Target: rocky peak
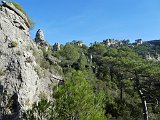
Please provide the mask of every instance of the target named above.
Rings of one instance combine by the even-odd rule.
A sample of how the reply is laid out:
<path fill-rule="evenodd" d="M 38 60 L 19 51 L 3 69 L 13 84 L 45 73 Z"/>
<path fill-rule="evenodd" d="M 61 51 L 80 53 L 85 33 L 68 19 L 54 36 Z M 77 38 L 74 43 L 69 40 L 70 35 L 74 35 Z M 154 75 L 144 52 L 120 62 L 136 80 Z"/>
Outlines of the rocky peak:
<path fill-rule="evenodd" d="M 44 33 L 43 30 L 39 29 L 38 30 L 36 34 L 36 39 L 34 40 L 38 43 L 39 42 L 45 41 L 44 37 Z"/>
<path fill-rule="evenodd" d="M 36 34 L 35 42 L 39 45 L 47 47 L 48 45 L 49 44 L 45 41 L 44 37 L 44 33 L 43 30 L 39 29 L 38 30 Z"/>
<path fill-rule="evenodd" d="M 58 51 L 60 50 L 60 46 L 62 46 L 58 43 L 55 43 L 53 46 L 53 50 Z"/>

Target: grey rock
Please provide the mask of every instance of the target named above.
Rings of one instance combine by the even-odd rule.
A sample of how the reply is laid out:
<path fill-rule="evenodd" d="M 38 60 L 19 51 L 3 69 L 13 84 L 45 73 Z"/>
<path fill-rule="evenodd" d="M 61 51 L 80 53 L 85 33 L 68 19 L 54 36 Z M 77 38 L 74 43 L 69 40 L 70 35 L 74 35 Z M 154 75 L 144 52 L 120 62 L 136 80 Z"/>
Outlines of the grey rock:
<path fill-rule="evenodd" d="M 46 59 L 53 64 L 57 64 L 61 62 L 60 60 L 55 57 L 54 57 L 50 55 L 46 56 Z"/>
<path fill-rule="evenodd" d="M 11 3 L 6 2 L 2 2 L 3 4 L 2 5 L 8 8 L 13 11 L 18 15 L 24 20 L 26 25 L 27 25 L 28 29 L 30 26 L 30 24 L 27 17 L 25 16 L 27 15 L 25 15 L 20 11 Z"/>
<path fill-rule="evenodd" d="M 60 50 L 60 44 L 59 43 L 55 43 L 53 46 L 53 50 L 58 51 Z"/>
<path fill-rule="evenodd" d="M 44 38 L 44 34 L 43 30 L 39 29 L 38 30 L 36 34 L 35 42 L 39 45 L 41 46 L 48 47 L 48 45 L 47 40 L 46 42 Z"/>
<path fill-rule="evenodd" d="M 32 108 L 32 104 L 40 100 L 40 96 L 41 92 L 43 92 L 47 95 L 48 99 L 51 99 L 52 90 L 53 89 L 49 87 L 51 83 L 52 84 L 58 84 L 58 82 L 63 78 L 57 75 L 54 75 L 47 70 L 42 69 L 40 66 L 36 61 L 35 57 L 33 54 L 33 49 L 38 50 L 36 51 L 41 51 L 37 46 L 31 39 L 29 36 L 29 28 L 26 24 L 26 22 L 23 17 L 19 13 L 15 12 L 15 8 L 11 9 L 6 5 L 5 6 L 3 5 L 1 10 L 0 11 L 0 71 L 1 69 L 4 73 L 5 74 L 0 75 L 0 108 L 1 106 L 0 113 L 0 119 L 10 120 L 11 119 L 13 120 L 22 119 L 22 114 L 27 110 Z M 17 46 L 9 48 L 8 45 L 12 42 L 16 42 Z M 42 41 L 44 40 L 44 36 L 43 36 L 40 31 L 39 37 Z M 40 75 L 37 71 L 36 69 L 37 67 L 42 74 Z M 23 25 L 23 28 L 19 27 Z"/>
<path fill-rule="evenodd" d="M 4 3 L 2 6 L 1 4 L 0 17 L 0 27 L 2 31 L 2 27 L 6 26 L 6 27 L 11 25 L 16 27 L 23 31 L 23 32 L 29 36 L 29 28 L 26 23 L 26 20 L 23 18 L 18 14 L 14 11 L 9 8 L 10 7 L 5 7 Z M 15 8 L 15 10 L 19 10 L 17 9 Z M 13 6 L 12 3 L 11 5 Z M 7 2 L 6 4 L 8 4 Z M 16 30 L 15 32 L 17 32 Z"/>
<path fill-rule="evenodd" d="M 39 30 L 37 31 L 35 41 L 38 43 L 46 40 L 44 38 L 44 33 L 41 29 L 37 29 Z"/>

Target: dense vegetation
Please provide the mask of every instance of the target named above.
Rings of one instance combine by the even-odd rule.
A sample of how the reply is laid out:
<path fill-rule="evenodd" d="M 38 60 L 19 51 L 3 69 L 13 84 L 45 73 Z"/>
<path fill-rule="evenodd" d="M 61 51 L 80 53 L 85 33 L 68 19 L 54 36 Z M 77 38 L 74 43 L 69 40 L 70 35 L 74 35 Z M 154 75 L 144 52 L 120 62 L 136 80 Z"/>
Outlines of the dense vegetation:
<path fill-rule="evenodd" d="M 53 95 L 51 100 L 48 100 L 45 94 L 41 96 L 41 101 L 33 105 L 33 109 L 29 111 L 24 115 L 26 119 L 31 120 L 37 119 L 42 120 L 46 119 L 49 120 L 142 120 L 142 119 L 146 120 L 150 119 L 152 120 L 156 120 L 160 119 L 160 108 L 159 104 L 160 98 L 160 62 L 156 59 L 160 52 L 160 45 L 158 44 L 155 45 L 147 43 L 137 46 L 132 47 L 124 46 L 108 47 L 101 43 L 97 43 L 93 44 L 89 47 L 84 45 L 77 44 L 77 41 L 73 41 L 61 46 L 61 50 L 55 51 L 50 45 L 47 50 L 46 48 L 42 47 L 42 52 L 38 53 L 35 49 L 33 52 L 37 62 L 41 68 L 49 70 L 52 73 L 60 74 L 64 76 L 64 81 L 60 81 L 58 85 L 53 87 Z M 34 24 L 20 5 L 14 2 L 11 2 L 14 6 L 27 16 L 32 28 Z M 48 56 L 57 57 L 61 62 L 58 64 L 62 67 L 63 73 L 57 65 L 48 59 Z M 149 54 L 156 58 L 153 60 L 147 60 L 145 56 Z M 17 45 L 16 41 L 13 41 L 11 47 L 16 47 Z M 41 74 L 39 68 L 35 68 L 40 77 Z M 4 71 L 0 70 L 0 75 L 4 75 Z"/>
<path fill-rule="evenodd" d="M 55 52 L 50 46 L 48 51 L 43 50 L 44 58 L 49 55 L 57 57 L 61 60 L 60 64 L 63 69 L 63 72 L 65 77 L 65 81 L 58 85 L 54 87 L 53 92 L 53 100 L 48 102 L 44 96 L 38 105 L 34 105 L 32 110 L 30 110 L 26 116 L 28 119 L 32 120 L 37 118 L 41 120 L 45 118 L 49 120 L 104 120 L 108 119 L 109 120 L 149 120 L 147 119 L 158 120 L 160 117 L 160 108 L 159 104 L 160 98 L 159 91 L 160 93 L 160 65 L 159 61 L 145 59 L 144 53 L 148 54 L 148 52 L 153 53 L 155 48 L 155 47 L 145 44 L 133 47 L 124 46 L 114 47 L 108 47 L 101 43 L 96 43 L 89 47 L 85 45 L 80 46 L 76 44 L 76 41 L 73 41 L 61 46 L 61 50 Z M 53 64 L 46 60 L 44 61 L 48 62 L 48 66 L 44 69 L 50 68 Z"/>

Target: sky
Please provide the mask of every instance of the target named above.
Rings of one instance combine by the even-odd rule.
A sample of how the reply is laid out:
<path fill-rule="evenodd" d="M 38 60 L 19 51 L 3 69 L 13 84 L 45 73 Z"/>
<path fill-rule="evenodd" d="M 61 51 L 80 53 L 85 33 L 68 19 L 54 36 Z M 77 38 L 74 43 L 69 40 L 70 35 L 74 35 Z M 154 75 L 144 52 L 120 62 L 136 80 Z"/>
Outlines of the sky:
<path fill-rule="evenodd" d="M 39 0 L 14 0 L 17 2 L 23 7 L 28 14 L 35 22 L 35 26 L 33 30 L 31 30 L 31 37 L 34 38 L 37 30 L 41 28 L 44 32 L 45 38 L 50 44 L 54 44 L 56 42 L 63 44 L 70 41 L 75 40 L 81 40 L 88 45 L 96 41 L 98 42 L 102 41 L 107 38 L 123 40 L 124 39 L 129 39 L 132 43 L 137 39 L 149 40 L 160 39 L 160 0 L 43 0 L 45 1 Z"/>

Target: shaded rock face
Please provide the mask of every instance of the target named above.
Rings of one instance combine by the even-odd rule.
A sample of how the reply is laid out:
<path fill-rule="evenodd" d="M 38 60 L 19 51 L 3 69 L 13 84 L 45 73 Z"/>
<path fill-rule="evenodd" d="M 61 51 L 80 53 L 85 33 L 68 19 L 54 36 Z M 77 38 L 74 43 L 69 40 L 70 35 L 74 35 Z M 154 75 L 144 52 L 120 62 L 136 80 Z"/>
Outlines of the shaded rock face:
<path fill-rule="evenodd" d="M 52 84 L 57 84 L 58 81 L 61 76 L 56 76 L 54 75 L 47 71 L 45 71 L 36 63 L 35 56 L 33 56 L 33 49 L 39 51 L 40 51 L 37 47 L 37 45 L 30 39 L 29 34 L 29 28 L 26 24 L 26 22 L 20 15 L 15 12 L 18 9 L 14 8 L 15 10 L 11 9 L 5 5 L 1 5 L 0 16 L 0 120 L 13 120 L 22 119 L 23 114 L 26 110 L 31 108 L 33 103 L 39 101 L 40 97 L 40 95 L 42 92 L 46 94 L 49 100 L 52 93 L 51 83 Z M 43 40 L 44 37 L 39 30 L 38 34 L 39 34 L 38 38 L 42 40 Z M 40 76 L 37 71 L 37 67 L 42 73 L 40 78 Z M 57 81 L 56 77 L 58 78 L 58 80 Z M 9 45 L 12 44 L 12 46 Z"/>

